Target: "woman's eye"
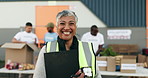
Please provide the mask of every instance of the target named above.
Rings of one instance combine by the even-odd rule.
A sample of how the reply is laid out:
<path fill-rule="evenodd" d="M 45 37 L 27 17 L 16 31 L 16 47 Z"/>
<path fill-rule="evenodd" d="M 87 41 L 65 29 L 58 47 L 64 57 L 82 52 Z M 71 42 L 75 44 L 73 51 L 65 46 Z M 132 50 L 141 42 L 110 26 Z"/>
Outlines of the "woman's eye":
<path fill-rule="evenodd" d="M 74 25 L 74 23 L 70 23 L 70 25 Z"/>
<path fill-rule="evenodd" d="M 65 25 L 65 23 L 60 23 L 60 25 Z"/>

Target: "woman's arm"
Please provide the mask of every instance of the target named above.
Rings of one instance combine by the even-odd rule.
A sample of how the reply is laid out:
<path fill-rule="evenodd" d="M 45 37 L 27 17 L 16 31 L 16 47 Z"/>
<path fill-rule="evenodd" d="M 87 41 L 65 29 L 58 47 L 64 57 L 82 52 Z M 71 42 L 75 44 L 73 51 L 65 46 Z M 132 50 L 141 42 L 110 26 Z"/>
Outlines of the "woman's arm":
<path fill-rule="evenodd" d="M 39 54 L 38 59 L 36 64 L 35 71 L 33 78 L 46 78 L 45 64 L 44 59 L 44 53 L 46 53 L 45 49 L 45 45 L 41 50 Z"/>

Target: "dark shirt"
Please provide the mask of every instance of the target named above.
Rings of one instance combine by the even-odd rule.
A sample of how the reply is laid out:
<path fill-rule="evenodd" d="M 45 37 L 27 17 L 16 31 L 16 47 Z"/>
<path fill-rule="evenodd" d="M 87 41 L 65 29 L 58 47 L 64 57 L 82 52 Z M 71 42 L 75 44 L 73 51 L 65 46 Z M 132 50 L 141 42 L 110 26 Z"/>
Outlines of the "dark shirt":
<path fill-rule="evenodd" d="M 59 51 L 66 51 L 66 47 L 65 46 L 66 40 L 60 39 L 58 35 L 58 41 L 57 39 L 59 46 Z M 75 35 L 73 38 L 72 46 L 71 44 L 70 50 L 74 50 L 78 51 L 78 41 Z"/>

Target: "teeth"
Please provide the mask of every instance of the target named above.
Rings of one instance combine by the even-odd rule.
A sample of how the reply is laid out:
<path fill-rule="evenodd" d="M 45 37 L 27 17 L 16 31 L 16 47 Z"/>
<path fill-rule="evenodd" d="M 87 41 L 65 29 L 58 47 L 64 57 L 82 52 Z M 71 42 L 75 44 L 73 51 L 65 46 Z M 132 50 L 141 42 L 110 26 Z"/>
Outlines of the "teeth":
<path fill-rule="evenodd" d="M 65 34 L 70 34 L 70 32 L 62 32 Z"/>

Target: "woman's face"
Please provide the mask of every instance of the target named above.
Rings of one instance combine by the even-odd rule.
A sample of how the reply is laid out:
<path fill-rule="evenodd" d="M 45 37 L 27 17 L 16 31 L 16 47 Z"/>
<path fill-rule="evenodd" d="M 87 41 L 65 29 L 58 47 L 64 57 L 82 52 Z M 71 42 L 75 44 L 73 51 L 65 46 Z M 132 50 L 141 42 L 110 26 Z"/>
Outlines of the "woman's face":
<path fill-rule="evenodd" d="M 64 40 L 71 40 L 76 33 L 76 22 L 74 17 L 72 16 L 67 16 L 59 18 L 59 21 L 57 23 L 57 32 L 60 38 Z"/>

